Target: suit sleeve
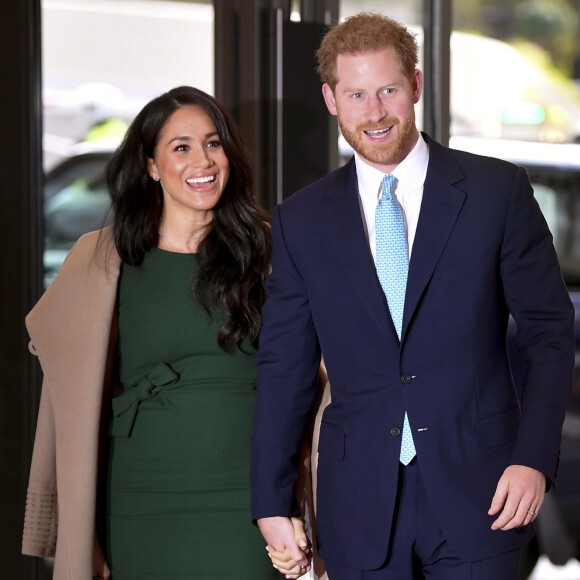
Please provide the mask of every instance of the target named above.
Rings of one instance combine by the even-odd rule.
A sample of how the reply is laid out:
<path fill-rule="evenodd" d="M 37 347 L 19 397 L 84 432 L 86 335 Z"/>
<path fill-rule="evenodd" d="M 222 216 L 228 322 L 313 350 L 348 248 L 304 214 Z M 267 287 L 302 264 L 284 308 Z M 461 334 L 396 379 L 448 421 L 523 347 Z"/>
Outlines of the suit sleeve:
<path fill-rule="evenodd" d="M 267 299 L 263 311 L 263 325 L 257 358 L 258 372 L 258 384 L 252 443 L 252 516 L 254 520 L 264 517 L 299 515 L 299 509 L 293 491 L 297 476 L 299 451 L 306 428 L 310 409 L 316 393 L 318 373 L 320 365 L 320 349 L 308 297 L 307 287 L 291 254 L 288 239 L 299 239 L 299 223 L 286 227 L 291 233 L 285 231 L 283 219 L 284 205 L 274 209 L 272 229 L 273 249 L 271 274 L 267 281 Z"/>
<path fill-rule="evenodd" d="M 524 357 L 524 368 L 522 388 L 522 415 L 510 463 L 532 467 L 544 473 L 553 484 L 556 476 L 562 425 L 566 407 L 570 399 L 573 381 L 575 338 L 574 331 L 574 310 L 562 279 L 550 232 L 539 207 L 533 196 L 533 192 L 524 170 L 519 168 L 512 187 L 501 252 L 501 273 L 507 305 L 517 325 L 517 344 Z"/>

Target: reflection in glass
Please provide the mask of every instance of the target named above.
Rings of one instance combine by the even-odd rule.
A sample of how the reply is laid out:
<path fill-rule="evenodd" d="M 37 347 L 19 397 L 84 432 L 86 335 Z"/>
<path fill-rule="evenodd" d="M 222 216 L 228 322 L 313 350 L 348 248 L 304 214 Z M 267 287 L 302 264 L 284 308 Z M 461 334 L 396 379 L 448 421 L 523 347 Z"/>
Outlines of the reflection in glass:
<path fill-rule="evenodd" d="M 211 94 L 214 90 L 214 14 L 212 1 L 182 2 L 163 0 L 42 0 L 42 63 L 44 124 L 43 145 L 45 180 L 45 286 L 50 283 L 74 242 L 82 234 L 102 227 L 109 204 L 104 179 L 104 166 L 134 116 L 151 98 L 181 84 L 193 85 Z"/>
<path fill-rule="evenodd" d="M 453 20 L 455 27 L 451 39 L 451 146 L 481 154 L 503 158 L 526 168 L 534 188 L 534 192 L 552 232 L 565 279 L 569 287 L 580 288 L 580 127 L 580 46 L 576 41 L 580 6 L 566 0 L 555 2 L 544 0 L 489 0 L 484 3 L 477 0 L 464 0 L 453 3 Z"/>
<path fill-rule="evenodd" d="M 576 40 L 579 19 L 578 6 L 565 0 L 558 2 L 519 0 L 506 1 L 490 0 L 484 3 L 474 0 L 464 0 L 454 3 L 453 21 L 455 26 L 451 41 L 451 134 L 557 143 L 580 142 L 580 90 L 577 84 L 580 60 L 580 49 Z"/>

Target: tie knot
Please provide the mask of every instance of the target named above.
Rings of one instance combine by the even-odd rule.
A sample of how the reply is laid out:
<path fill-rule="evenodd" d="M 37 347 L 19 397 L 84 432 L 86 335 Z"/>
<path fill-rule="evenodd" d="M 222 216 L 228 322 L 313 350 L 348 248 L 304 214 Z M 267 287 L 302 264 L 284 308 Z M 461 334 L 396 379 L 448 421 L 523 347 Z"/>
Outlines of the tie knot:
<path fill-rule="evenodd" d="M 383 195 L 390 196 L 395 188 L 398 181 L 396 177 L 392 174 L 388 174 L 383 177 L 382 181 Z"/>

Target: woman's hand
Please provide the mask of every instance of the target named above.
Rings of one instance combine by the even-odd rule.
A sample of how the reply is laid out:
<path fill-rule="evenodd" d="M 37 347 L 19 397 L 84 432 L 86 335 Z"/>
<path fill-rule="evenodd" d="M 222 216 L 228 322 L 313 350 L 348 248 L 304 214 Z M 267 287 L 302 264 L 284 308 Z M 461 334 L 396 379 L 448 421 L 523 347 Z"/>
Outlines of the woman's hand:
<path fill-rule="evenodd" d="M 108 565 L 106 561 L 102 550 L 96 533 L 95 532 L 94 540 L 93 563 L 93 580 L 110 580 L 111 574 Z"/>
<path fill-rule="evenodd" d="M 276 551 L 272 546 L 267 546 L 267 550 L 272 562 L 273 566 L 288 579 L 296 579 L 310 571 L 311 567 L 311 551 L 310 542 L 306 534 L 303 521 L 299 518 L 290 518 L 294 529 L 295 538 L 302 551 L 308 559 L 308 564 L 304 566 L 299 565 L 290 555 L 287 549 L 282 552 Z"/>

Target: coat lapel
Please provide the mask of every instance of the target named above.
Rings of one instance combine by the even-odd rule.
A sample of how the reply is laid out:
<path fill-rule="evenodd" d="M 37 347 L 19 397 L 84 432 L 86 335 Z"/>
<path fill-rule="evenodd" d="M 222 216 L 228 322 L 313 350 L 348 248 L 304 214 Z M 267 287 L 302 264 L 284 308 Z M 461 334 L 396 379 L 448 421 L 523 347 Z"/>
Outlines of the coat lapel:
<path fill-rule="evenodd" d="M 53 389 L 59 389 L 51 395 L 64 398 L 65 405 L 74 407 L 77 403 L 75 396 L 84 397 L 83 390 L 91 391 L 90 386 L 79 384 L 79 377 L 91 376 L 97 386 L 96 391 L 91 396 L 100 397 L 99 389 L 102 385 L 102 377 L 105 371 L 104 364 L 109 343 L 120 263 L 120 259 L 114 248 L 109 229 L 102 231 L 102 238 L 97 231 L 84 236 L 70 252 L 57 277 L 27 317 L 26 322 L 34 351 L 39 357 L 45 376 Z"/>
<path fill-rule="evenodd" d="M 359 202 L 355 163 L 353 158 L 347 165 L 337 171 L 335 180 L 331 182 L 326 196 L 333 204 L 333 211 L 328 213 L 328 217 L 333 217 L 332 221 L 328 220 L 327 236 L 332 240 L 344 265 L 344 270 L 356 295 L 374 322 L 380 329 L 382 333 L 397 340 L 397 335 L 388 310 L 387 302 L 376 273 L 376 269 L 369 249 Z"/>
<path fill-rule="evenodd" d="M 420 214 L 409 267 L 403 324 L 403 340 L 411 320 L 447 243 L 464 203 L 466 194 L 453 185 L 464 178 L 464 174 L 448 150 L 436 142 L 426 137 L 429 147 L 429 164 L 425 182 Z"/>

